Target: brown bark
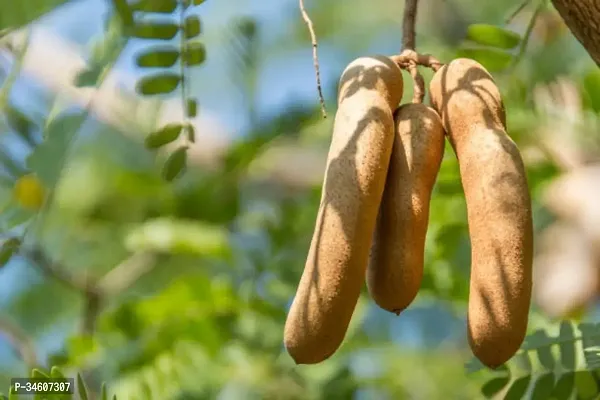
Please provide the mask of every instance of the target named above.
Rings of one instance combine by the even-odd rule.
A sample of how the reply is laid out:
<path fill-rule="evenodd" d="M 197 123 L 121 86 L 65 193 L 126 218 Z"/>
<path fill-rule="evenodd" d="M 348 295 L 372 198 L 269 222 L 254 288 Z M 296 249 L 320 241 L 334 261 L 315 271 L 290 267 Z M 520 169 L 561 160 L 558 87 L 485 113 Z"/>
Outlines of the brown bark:
<path fill-rule="evenodd" d="M 573 34 L 584 47 L 588 53 L 598 66 L 600 66 L 600 0 L 552 0 L 553 4 Z"/>

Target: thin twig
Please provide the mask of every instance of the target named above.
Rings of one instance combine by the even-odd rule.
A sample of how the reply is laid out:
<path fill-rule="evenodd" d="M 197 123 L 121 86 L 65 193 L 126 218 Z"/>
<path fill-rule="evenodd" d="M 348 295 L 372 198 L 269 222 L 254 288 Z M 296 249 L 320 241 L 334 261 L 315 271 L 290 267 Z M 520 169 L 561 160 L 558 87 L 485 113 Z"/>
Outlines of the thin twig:
<path fill-rule="evenodd" d="M 417 6 L 418 0 L 405 0 L 405 4 L 403 18 L 402 28 L 403 32 L 402 41 L 402 50 L 416 50 L 416 28 Z"/>
<path fill-rule="evenodd" d="M 513 64 L 511 69 L 514 70 L 517 65 L 524 55 L 526 50 L 538 17 L 540 13 L 545 7 L 545 1 L 540 1 L 533 14 L 529 22 L 519 48 L 516 56 L 515 56 Z"/>
<path fill-rule="evenodd" d="M 521 13 L 522 10 L 529 4 L 531 0 L 523 0 L 519 5 L 505 20 L 505 23 L 508 24 L 513 21 L 516 16 Z"/>
<path fill-rule="evenodd" d="M 318 44 L 312 21 L 309 16 L 305 9 L 304 0 L 299 0 L 299 7 L 303 18 L 306 24 L 310 34 L 311 38 L 313 58 L 313 63 L 315 71 L 316 76 L 317 88 L 323 117 L 327 118 L 325 103 L 324 97 L 322 93 L 322 88 L 320 76 L 320 72 L 317 51 Z"/>
<path fill-rule="evenodd" d="M 16 349 L 22 359 L 29 369 L 31 369 L 39 367 L 39 359 L 34 344 L 27 334 L 22 329 L 6 316 L 0 316 L 0 333 L 4 334 L 10 342 L 14 349 Z"/>
<path fill-rule="evenodd" d="M 35 247 L 32 249 L 22 250 L 21 254 L 32 262 L 47 275 L 78 291 L 85 299 L 85 303 L 82 321 L 82 333 L 89 335 L 93 334 L 97 317 L 99 313 L 102 297 L 95 284 L 95 279 L 80 276 L 67 272 L 66 267 L 57 264 L 50 260 L 44 252 L 39 248 Z"/>
<path fill-rule="evenodd" d="M 31 29 L 27 29 L 23 42 L 18 49 L 14 49 L 10 52 L 14 55 L 14 61 L 0 89 L 0 109 L 3 109 L 7 106 L 9 97 L 15 83 L 20 73 L 28 46 L 31 34 Z"/>
<path fill-rule="evenodd" d="M 91 336 L 95 333 L 96 321 L 100 312 L 101 307 L 101 303 L 103 299 L 101 295 L 98 291 L 93 280 L 90 280 L 85 291 L 85 304 L 83 309 L 82 318 L 81 333 L 86 336 Z"/>
<path fill-rule="evenodd" d="M 152 270 L 156 263 L 156 256 L 146 253 L 136 253 L 118 265 L 105 275 L 97 284 L 98 291 L 105 297 L 110 297 L 125 290 L 138 280 L 142 276 Z"/>
<path fill-rule="evenodd" d="M 21 247 L 20 252 L 22 256 L 29 260 L 39 268 L 45 274 L 80 292 L 85 292 L 88 285 L 87 280 L 68 272 L 67 268 L 54 262 L 48 258 L 44 251 L 39 248 L 39 247 L 33 247 L 28 249 Z"/>

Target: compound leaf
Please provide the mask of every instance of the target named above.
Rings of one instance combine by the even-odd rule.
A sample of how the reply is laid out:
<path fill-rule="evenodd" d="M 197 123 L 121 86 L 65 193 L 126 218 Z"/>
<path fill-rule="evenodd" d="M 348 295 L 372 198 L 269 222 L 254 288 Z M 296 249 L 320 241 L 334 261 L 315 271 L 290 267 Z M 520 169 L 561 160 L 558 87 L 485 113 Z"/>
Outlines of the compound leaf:
<path fill-rule="evenodd" d="M 140 79 L 136 86 L 137 91 L 144 95 L 148 95 L 167 94 L 176 90 L 182 78 L 179 74 L 168 72 L 146 76 Z"/>
<path fill-rule="evenodd" d="M 489 46 L 501 49 L 511 49 L 517 46 L 521 41 L 521 36 L 515 32 L 493 25 L 485 24 L 481 24 L 471 24 L 467 30 L 467 39 L 472 41 L 481 45 Z"/>

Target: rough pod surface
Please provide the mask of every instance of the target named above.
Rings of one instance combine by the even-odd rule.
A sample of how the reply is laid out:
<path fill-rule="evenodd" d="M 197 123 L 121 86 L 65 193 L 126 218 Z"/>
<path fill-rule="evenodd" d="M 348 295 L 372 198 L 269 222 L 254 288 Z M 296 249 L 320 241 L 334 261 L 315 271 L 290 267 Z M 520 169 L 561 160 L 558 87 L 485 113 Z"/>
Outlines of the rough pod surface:
<path fill-rule="evenodd" d="M 284 332 L 284 343 L 291 357 L 299 364 L 309 364 L 321 362 L 331 356 L 342 343 L 364 282 L 373 232 L 382 195 L 394 138 L 393 111 L 401 99 L 403 91 L 403 80 L 400 68 L 389 58 L 381 56 L 360 58 L 350 63 L 344 71 L 339 82 L 338 103 L 318 214 L 314 231 L 305 266 L 297 291 L 286 321 Z"/>
<path fill-rule="evenodd" d="M 458 159 L 461 178 L 466 200 L 471 248 L 471 271 L 468 316 L 468 331 L 470 346 L 475 356 L 484 364 L 491 368 L 501 365 L 513 356 L 523 342 L 526 333 L 532 288 L 532 259 L 533 243 L 531 201 L 522 158 L 515 144 L 506 133 L 504 108 L 499 91 L 490 74 L 477 62 L 467 59 L 456 59 L 436 72 L 430 83 L 430 95 L 432 104 L 439 114 Z"/>
<path fill-rule="evenodd" d="M 381 308 L 397 314 L 409 306 L 418 293 L 423 275 L 425 241 L 428 225 L 431 194 L 439 171 L 444 152 L 444 130 L 438 113 L 433 109 L 423 104 L 404 104 L 395 112 L 395 137 L 385 187 L 373 240 L 369 265 L 367 271 L 367 285 L 372 298 Z"/>

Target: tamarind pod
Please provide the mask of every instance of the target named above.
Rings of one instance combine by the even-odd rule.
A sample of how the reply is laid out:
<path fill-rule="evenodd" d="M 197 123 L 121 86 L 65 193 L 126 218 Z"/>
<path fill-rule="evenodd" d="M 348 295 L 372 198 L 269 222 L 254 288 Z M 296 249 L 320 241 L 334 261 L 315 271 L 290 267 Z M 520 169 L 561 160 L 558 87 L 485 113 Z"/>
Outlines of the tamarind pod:
<path fill-rule="evenodd" d="M 340 79 L 338 97 L 338 108 L 335 117 L 318 215 L 304 270 L 287 318 L 284 331 L 284 343 L 288 352 L 297 364 L 309 364 L 321 362 L 331 356 L 342 343 L 364 283 L 366 268 L 380 201 L 383 192 L 394 136 L 393 111 L 400 101 L 403 93 L 403 80 L 400 68 L 386 56 L 360 57 L 347 66 Z"/>
<path fill-rule="evenodd" d="M 519 151 L 514 141 L 506 134 L 504 106 L 498 89 L 488 71 L 477 62 L 467 59 L 456 59 L 436 72 L 430 83 L 430 95 L 432 104 L 441 116 L 444 127 L 458 159 L 461 179 L 466 201 L 471 248 L 471 272 L 469 301 L 467 322 L 470 347 L 477 358 L 488 367 L 495 368 L 507 361 L 516 353 L 523 341 L 526 333 L 532 288 L 532 266 L 533 236 L 531 202 L 524 165 Z"/>
<path fill-rule="evenodd" d="M 444 152 L 445 135 L 439 115 L 435 110 L 423 104 L 404 104 L 395 112 L 395 137 L 383 195 L 371 249 L 370 262 L 367 269 L 367 286 L 372 298 L 383 309 L 398 314 L 410 305 L 416 296 L 421 285 L 423 274 L 425 240 L 428 227 L 431 194 L 440 168 Z"/>

